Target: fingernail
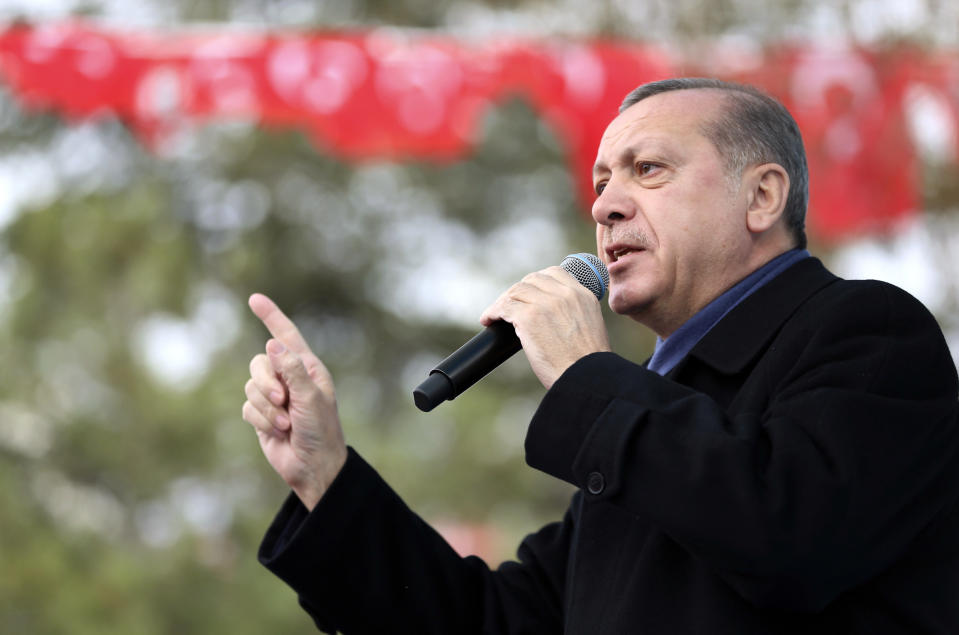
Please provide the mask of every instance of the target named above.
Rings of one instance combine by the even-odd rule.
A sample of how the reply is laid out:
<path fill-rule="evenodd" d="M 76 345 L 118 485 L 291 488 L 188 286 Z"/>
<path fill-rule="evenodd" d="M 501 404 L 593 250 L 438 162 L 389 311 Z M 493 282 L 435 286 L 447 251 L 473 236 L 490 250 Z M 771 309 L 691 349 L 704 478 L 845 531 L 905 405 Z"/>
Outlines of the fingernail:
<path fill-rule="evenodd" d="M 273 339 L 269 341 L 267 345 L 267 352 L 275 354 L 281 354 L 286 351 L 286 347 L 278 340 Z"/>
<path fill-rule="evenodd" d="M 278 414 L 275 419 L 275 427 L 283 431 L 288 430 L 290 426 L 290 420 L 288 416 L 284 414 Z"/>
<path fill-rule="evenodd" d="M 282 405 L 284 400 L 284 394 L 280 391 L 272 391 L 269 396 L 270 401 L 276 405 Z"/>

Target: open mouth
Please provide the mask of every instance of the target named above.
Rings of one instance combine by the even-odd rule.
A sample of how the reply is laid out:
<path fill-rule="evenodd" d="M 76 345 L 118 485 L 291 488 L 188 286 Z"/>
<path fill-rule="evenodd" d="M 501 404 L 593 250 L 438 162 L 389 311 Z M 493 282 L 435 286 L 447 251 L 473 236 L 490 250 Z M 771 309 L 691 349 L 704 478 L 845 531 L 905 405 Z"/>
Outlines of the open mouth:
<path fill-rule="evenodd" d="M 643 248 L 633 247 L 617 247 L 611 250 L 607 249 L 607 254 L 611 263 L 617 261 L 621 258 L 631 253 L 643 251 Z"/>

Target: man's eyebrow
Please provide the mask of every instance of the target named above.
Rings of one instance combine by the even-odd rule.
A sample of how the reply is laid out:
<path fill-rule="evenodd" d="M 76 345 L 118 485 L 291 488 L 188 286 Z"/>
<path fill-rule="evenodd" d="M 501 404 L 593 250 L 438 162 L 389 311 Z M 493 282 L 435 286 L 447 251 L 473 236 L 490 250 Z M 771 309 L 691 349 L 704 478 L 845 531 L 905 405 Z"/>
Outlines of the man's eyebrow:
<path fill-rule="evenodd" d="M 669 140 L 655 137 L 651 137 L 639 140 L 621 149 L 613 158 L 612 162 L 613 166 L 620 164 L 630 164 L 638 157 L 654 160 L 673 162 L 681 161 L 681 154 L 677 154 L 677 148 L 670 146 Z M 593 173 L 610 170 L 604 160 L 597 160 L 593 168 Z"/>
<path fill-rule="evenodd" d="M 613 165 L 631 163 L 636 156 L 641 155 L 645 155 L 666 156 L 667 150 L 659 140 L 653 139 L 647 139 L 638 141 L 623 148 L 613 157 Z M 594 175 L 604 172 L 608 172 L 610 169 L 605 160 L 599 158 L 594 165 L 592 171 Z"/>

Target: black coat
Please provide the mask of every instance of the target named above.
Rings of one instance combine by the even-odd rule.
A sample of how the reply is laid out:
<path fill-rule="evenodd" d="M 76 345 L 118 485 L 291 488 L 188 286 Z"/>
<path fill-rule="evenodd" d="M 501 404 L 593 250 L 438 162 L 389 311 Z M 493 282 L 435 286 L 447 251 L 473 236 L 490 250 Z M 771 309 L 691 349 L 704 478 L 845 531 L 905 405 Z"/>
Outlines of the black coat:
<path fill-rule="evenodd" d="M 461 559 L 405 505 L 356 453 L 310 515 L 291 495 L 268 531 L 259 559 L 294 588 L 320 628 L 352 633 L 549 633 L 602 634 L 959 633 L 959 423 L 956 370 L 936 322 L 916 300 L 887 283 L 839 281 L 812 258 L 790 268 L 734 308 L 665 379 L 612 353 L 592 354 L 573 365 L 548 392 L 530 425 L 525 448 L 530 465 L 580 487 L 563 519 L 524 539 L 515 561 L 491 571 L 477 558 Z"/>

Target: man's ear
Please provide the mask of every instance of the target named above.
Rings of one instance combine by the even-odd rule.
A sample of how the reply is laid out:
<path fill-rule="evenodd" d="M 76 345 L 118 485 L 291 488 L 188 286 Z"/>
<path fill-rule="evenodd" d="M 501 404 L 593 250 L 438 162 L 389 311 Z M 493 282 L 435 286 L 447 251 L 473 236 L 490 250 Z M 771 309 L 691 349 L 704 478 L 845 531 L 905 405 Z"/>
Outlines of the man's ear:
<path fill-rule="evenodd" d="M 744 180 L 748 185 L 749 205 L 747 211 L 747 226 L 750 232 L 757 234 L 762 233 L 774 226 L 781 217 L 787 200 L 790 183 L 789 177 L 783 167 L 775 163 L 768 163 L 747 168 Z"/>

